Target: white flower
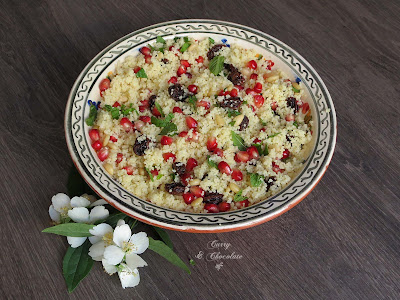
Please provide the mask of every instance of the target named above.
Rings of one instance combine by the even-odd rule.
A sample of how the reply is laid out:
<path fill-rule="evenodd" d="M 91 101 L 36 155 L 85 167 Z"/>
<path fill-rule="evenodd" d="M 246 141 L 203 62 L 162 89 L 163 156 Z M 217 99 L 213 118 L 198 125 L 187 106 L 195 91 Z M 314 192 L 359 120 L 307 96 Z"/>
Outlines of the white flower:
<path fill-rule="evenodd" d="M 49 209 L 49 213 L 50 217 L 54 222 L 59 223 L 61 222 L 61 219 L 65 219 L 68 215 L 68 210 L 71 209 L 71 203 L 70 199 L 67 195 L 62 193 L 58 193 L 52 197 L 52 205 L 50 205 Z"/>
<path fill-rule="evenodd" d="M 138 285 L 140 281 L 140 278 L 139 273 L 137 269 L 131 269 L 130 267 L 125 264 L 120 264 L 118 269 L 118 273 L 121 283 L 121 284 L 124 289 L 128 287 L 134 287 Z"/>
<path fill-rule="evenodd" d="M 89 231 L 93 236 L 89 237 L 89 241 L 93 244 L 89 249 L 89 254 L 93 260 L 98 261 L 102 261 L 105 248 L 108 246 L 113 244 L 113 229 L 110 225 L 105 223 L 101 223 Z"/>

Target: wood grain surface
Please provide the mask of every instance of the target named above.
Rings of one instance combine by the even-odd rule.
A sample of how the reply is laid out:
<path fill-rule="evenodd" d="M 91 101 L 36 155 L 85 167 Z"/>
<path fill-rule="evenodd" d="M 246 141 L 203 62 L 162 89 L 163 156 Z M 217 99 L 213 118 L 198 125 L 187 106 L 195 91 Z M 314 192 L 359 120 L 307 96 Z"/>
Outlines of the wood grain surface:
<path fill-rule="evenodd" d="M 0 42 L 1 156 L 0 173 L 1 183 L 0 298 L 5 299 L 349 299 L 400 299 L 400 152 L 400 71 L 400 4 L 398 0 L 386 1 L 339 0 L 335 1 L 264 1 L 260 0 L 200 1 L 152 1 L 148 0 L 118 1 L 49 1 L 2 1 L 0 13 Z M 81 70 L 95 55 L 113 41 L 137 29 L 164 21 L 185 18 L 202 18 L 226 20 L 253 27 L 272 35 L 294 48 L 312 64 L 325 82 L 335 103 L 338 119 L 338 137 L 335 155 L 328 171 L 314 191 L 299 205 L 273 221 L 244 231 L 219 234 L 196 234 L 169 232 L 176 250 L 186 262 L 200 251 L 210 252 L 206 245 L 215 239 L 231 244 L 228 250 L 220 249 L 222 253 L 236 252 L 244 257 L 237 260 L 226 260 L 218 272 L 215 262 L 197 259 L 191 277 L 148 250 L 143 256 L 150 266 L 140 270 L 141 282 L 137 288 L 122 290 L 117 276 L 109 277 L 97 262 L 91 273 L 72 294 L 68 294 L 61 271 L 62 261 L 67 245 L 64 238 L 40 233 L 49 224 L 48 209 L 51 197 L 58 192 L 66 192 L 66 183 L 72 163 L 67 149 L 63 131 L 64 110 L 69 91 Z"/>

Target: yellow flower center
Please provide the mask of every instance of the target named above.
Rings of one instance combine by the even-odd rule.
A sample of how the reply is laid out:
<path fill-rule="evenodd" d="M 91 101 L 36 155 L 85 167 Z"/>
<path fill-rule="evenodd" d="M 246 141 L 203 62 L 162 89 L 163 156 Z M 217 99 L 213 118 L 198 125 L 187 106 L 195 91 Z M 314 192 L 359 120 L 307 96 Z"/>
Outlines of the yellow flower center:
<path fill-rule="evenodd" d="M 124 252 L 129 253 L 130 253 L 134 251 L 136 252 L 138 249 L 138 247 L 134 244 L 130 242 L 123 242 L 123 246 L 122 248 Z"/>
<path fill-rule="evenodd" d="M 112 244 L 113 242 L 113 233 L 111 232 L 109 232 L 105 234 L 102 238 L 102 239 L 105 243 L 107 246 Z"/>

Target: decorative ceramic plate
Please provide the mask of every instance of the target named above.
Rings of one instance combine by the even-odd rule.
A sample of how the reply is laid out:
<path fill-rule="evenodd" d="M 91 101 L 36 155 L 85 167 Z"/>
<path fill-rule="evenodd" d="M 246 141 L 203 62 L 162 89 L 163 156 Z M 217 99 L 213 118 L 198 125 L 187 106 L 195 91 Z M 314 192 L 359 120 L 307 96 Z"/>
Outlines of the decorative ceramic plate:
<path fill-rule="evenodd" d="M 149 224 L 175 230 L 194 232 L 216 232 L 236 230 L 246 228 L 271 220 L 298 204 L 316 185 L 324 174 L 333 155 L 336 139 L 336 117 L 333 102 L 325 85 L 311 65 L 295 51 L 280 41 L 260 31 L 237 24 L 213 20 L 180 20 L 158 24 L 138 30 L 118 40 L 99 53 L 84 69 L 77 79 L 70 93 L 65 114 L 65 130 L 68 147 L 74 163 L 85 180 L 99 195 L 120 211 Z M 313 131 L 313 148 L 304 168 L 283 190 L 271 197 L 249 207 L 224 213 L 208 214 L 190 213 L 163 208 L 141 199 L 127 191 L 104 170 L 96 154 L 91 147 L 88 135 L 88 126 L 84 123 L 89 113 L 89 101 L 96 102 L 100 101 L 99 83 L 109 71 L 114 70 L 117 61 L 122 61 L 126 56 L 136 54 L 141 47 L 154 42 L 157 36 L 169 39 L 179 36 L 187 36 L 199 38 L 210 37 L 217 41 L 224 39 L 231 44 L 236 43 L 243 47 L 256 49 L 258 53 L 272 58 L 277 68 L 285 72 L 291 80 L 301 79 L 305 92 L 305 96 L 310 105 L 314 122 Z"/>

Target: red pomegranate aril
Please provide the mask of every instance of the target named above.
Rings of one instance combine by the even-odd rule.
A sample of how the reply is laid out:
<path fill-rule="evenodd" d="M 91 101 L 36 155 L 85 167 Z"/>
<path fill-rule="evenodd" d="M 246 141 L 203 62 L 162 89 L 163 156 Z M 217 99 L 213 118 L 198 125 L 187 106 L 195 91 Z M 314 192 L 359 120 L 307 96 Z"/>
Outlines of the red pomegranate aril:
<path fill-rule="evenodd" d="M 218 165 L 218 168 L 221 173 L 226 173 L 224 174 L 230 175 L 232 172 L 232 170 L 229 165 L 225 161 L 221 161 Z"/>
<path fill-rule="evenodd" d="M 139 107 L 139 111 L 141 112 L 145 112 L 146 111 L 148 107 L 144 105 L 140 105 Z"/>
<path fill-rule="evenodd" d="M 163 157 L 166 162 L 171 158 L 172 158 L 172 161 L 175 162 L 176 158 L 175 154 L 168 152 L 170 153 L 165 153 L 164 152 Z"/>
<path fill-rule="evenodd" d="M 222 212 L 229 211 L 231 207 L 229 203 L 225 202 L 222 202 L 218 204 L 219 213 L 220 212 Z"/>
<path fill-rule="evenodd" d="M 250 75 L 250 79 L 255 80 L 259 79 L 258 78 L 258 75 L 255 73 L 254 73 Z"/>
<path fill-rule="evenodd" d="M 260 82 L 256 82 L 253 88 L 253 90 L 257 93 L 261 93 L 262 89 L 262 84 Z"/>
<path fill-rule="evenodd" d="M 152 114 L 157 117 L 160 117 L 161 115 L 162 114 L 158 111 L 157 107 L 154 106 L 152 110 Z"/>
<path fill-rule="evenodd" d="M 224 155 L 224 153 L 222 149 L 218 148 L 216 148 L 213 152 L 220 157 L 223 157 Z"/>
<path fill-rule="evenodd" d="M 263 132 L 266 132 L 266 128 L 263 128 L 259 131 Z"/>
<path fill-rule="evenodd" d="M 283 173 L 284 171 L 284 169 L 282 169 L 274 162 L 272 162 L 272 170 L 276 173 Z"/>
<path fill-rule="evenodd" d="M 134 70 L 135 75 L 137 73 L 141 70 L 141 67 L 135 67 Z"/>
<path fill-rule="evenodd" d="M 181 67 L 180 65 L 177 71 L 177 75 L 180 76 L 186 73 L 187 69 L 185 66 L 181 65 Z"/>
<path fill-rule="evenodd" d="M 211 151 L 215 150 L 217 148 L 218 144 L 216 138 L 214 136 L 210 136 L 207 141 L 206 145 L 208 150 Z"/>
<path fill-rule="evenodd" d="M 170 46 L 168 50 L 171 51 L 172 51 L 176 48 L 174 46 Z"/>
<path fill-rule="evenodd" d="M 271 108 L 273 111 L 277 111 L 276 110 L 278 106 L 277 101 L 276 103 L 275 101 L 271 103 Z"/>
<path fill-rule="evenodd" d="M 112 107 L 119 107 L 122 105 L 118 102 L 115 102 Z"/>
<path fill-rule="evenodd" d="M 198 63 L 203 63 L 204 62 L 204 58 L 201 56 L 200 56 L 196 59 L 194 60 Z"/>
<path fill-rule="evenodd" d="M 285 119 L 287 122 L 294 121 L 295 120 L 295 116 L 293 114 L 290 114 L 286 115 Z"/>
<path fill-rule="evenodd" d="M 192 203 L 194 199 L 194 195 L 190 193 L 184 193 L 183 196 L 184 202 L 189 205 L 190 204 Z"/>
<path fill-rule="evenodd" d="M 247 148 L 247 150 L 246 150 L 249 155 L 251 161 L 252 158 L 253 159 L 258 159 L 259 157 L 260 156 L 258 151 L 256 147 L 254 146 L 250 146 L 252 147 Z"/>
<path fill-rule="evenodd" d="M 257 69 L 257 62 L 254 60 L 252 60 L 247 63 L 247 67 L 251 69 L 255 69 L 253 70 Z"/>
<path fill-rule="evenodd" d="M 188 88 L 189 92 L 195 94 L 197 94 L 198 91 L 198 87 L 195 85 L 189 85 Z"/>
<path fill-rule="evenodd" d="M 244 89 L 244 87 L 239 85 L 235 85 L 235 88 L 239 90 L 237 91 L 240 91 Z"/>
<path fill-rule="evenodd" d="M 154 176 L 158 176 L 159 172 L 157 169 L 154 169 L 149 172 Z"/>
<path fill-rule="evenodd" d="M 145 58 L 145 63 L 150 64 L 151 62 L 151 60 L 152 56 L 150 55 L 146 55 Z"/>
<path fill-rule="evenodd" d="M 267 64 L 267 69 L 270 70 L 272 70 L 270 69 L 274 66 L 274 62 L 272 60 L 268 60 L 266 61 L 268 65 Z"/>
<path fill-rule="evenodd" d="M 161 139 L 161 141 L 160 141 L 162 145 L 171 145 L 173 142 L 173 138 L 168 136 L 162 136 Z"/>
<path fill-rule="evenodd" d="M 197 142 L 199 138 L 199 135 L 197 131 L 195 130 L 193 130 L 191 135 L 192 136 L 188 138 L 188 141 L 195 142 Z"/>
<path fill-rule="evenodd" d="M 181 113 L 182 115 L 183 112 L 181 108 L 179 107 L 174 107 L 173 109 L 173 113 Z"/>
<path fill-rule="evenodd" d="M 186 119 L 186 123 L 188 127 L 192 129 L 193 128 L 197 128 L 198 124 L 196 120 L 192 117 L 191 116 L 187 116 Z"/>
<path fill-rule="evenodd" d="M 283 154 L 281 159 L 287 159 L 290 155 L 290 151 L 287 149 L 286 148 L 283 152 Z"/>
<path fill-rule="evenodd" d="M 197 165 L 198 167 L 198 163 L 197 160 L 193 158 L 189 158 L 186 164 L 186 171 L 189 172 L 193 170 Z"/>
<path fill-rule="evenodd" d="M 142 47 L 140 50 L 141 53 L 146 56 L 146 55 L 150 55 L 151 53 L 151 49 L 147 47 Z"/>
<path fill-rule="evenodd" d="M 145 123 L 151 123 L 151 117 L 149 116 L 140 116 L 139 119 L 140 120 Z"/>
<path fill-rule="evenodd" d="M 191 79 L 192 78 L 192 74 L 187 72 L 184 74 L 189 78 L 187 79 Z"/>
<path fill-rule="evenodd" d="M 183 183 L 186 187 L 189 183 L 191 179 L 192 180 L 193 179 L 193 175 L 188 173 L 183 174 L 181 177 L 181 179 L 182 185 Z"/>
<path fill-rule="evenodd" d="M 103 161 L 108 158 L 109 154 L 109 149 L 106 147 L 104 147 L 100 149 L 97 153 L 97 155 L 101 162 L 102 161 Z"/>
<path fill-rule="evenodd" d="M 252 112 L 255 112 L 256 109 L 255 108 L 253 105 L 247 105 L 251 108 Z"/>
<path fill-rule="evenodd" d="M 189 64 L 188 60 L 181 60 L 180 63 L 181 65 L 186 67 L 186 68 L 190 67 L 190 62 Z"/>
<path fill-rule="evenodd" d="M 89 136 L 91 140 L 92 141 L 96 141 L 100 139 L 100 134 L 98 130 L 96 129 L 90 129 L 89 132 Z"/>
<path fill-rule="evenodd" d="M 219 211 L 218 206 L 216 204 L 212 204 L 208 203 L 204 205 L 204 209 L 205 209 L 210 213 L 218 213 Z"/>
<path fill-rule="evenodd" d="M 107 78 L 104 79 L 100 82 L 99 87 L 101 93 L 108 89 L 110 86 L 110 80 Z"/>
<path fill-rule="evenodd" d="M 303 102 L 302 109 L 302 113 L 305 114 L 308 112 L 309 108 L 309 105 L 306 101 L 304 104 Z"/>
<path fill-rule="evenodd" d="M 233 169 L 231 176 L 235 181 L 239 181 L 243 180 L 243 176 L 242 172 L 238 169 Z"/>
<path fill-rule="evenodd" d="M 203 100 L 201 100 L 197 102 L 196 105 L 198 107 L 204 107 L 205 109 L 209 109 L 211 106 L 210 102 Z"/>
<path fill-rule="evenodd" d="M 119 140 L 115 137 L 113 136 L 112 136 L 110 136 L 110 140 L 115 143 Z"/>
<path fill-rule="evenodd" d="M 120 120 L 120 124 L 126 132 L 128 132 L 132 129 L 133 125 L 129 119 L 125 117 L 124 117 Z"/>
<path fill-rule="evenodd" d="M 205 193 L 203 189 L 201 187 L 197 186 L 191 186 L 190 189 L 190 191 L 196 198 L 203 197 Z"/>
<path fill-rule="evenodd" d="M 92 148 L 96 151 L 100 150 L 102 147 L 103 146 L 101 142 L 100 141 L 96 141 L 92 143 Z"/>
<path fill-rule="evenodd" d="M 250 159 L 250 154 L 245 151 L 240 151 L 235 154 L 234 158 L 236 162 L 241 163 L 243 162 L 244 163 L 248 162 Z"/>
<path fill-rule="evenodd" d="M 119 164 L 123 159 L 123 154 L 121 153 L 117 153 L 116 165 L 117 164 Z"/>
<path fill-rule="evenodd" d="M 261 143 L 261 140 L 258 138 L 254 139 L 253 142 L 254 144 L 258 144 Z M 265 132 L 265 129 L 264 130 Z"/>
<path fill-rule="evenodd" d="M 231 97 L 236 97 L 238 94 L 238 90 L 236 89 L 232 89 L 229 94 Z"/>
<path fill-rule="evenodd" d="M 187 131 L 183 131 L 179 133 L 178 136 L 181 137 L 185 137 L 189 134 L 188 133 Z"/>
<path fill-rule="evenodd" d="M 259 108 L 263 106 L 264 102 L 265 101 L 263 96 L 261 95 L 255 95 L 254 98 L 254 103 L 257 108 Z"/>
<path fill-rule="evenodd" d="M 175 76 L 173 76 L 169 79 L 168 83 L 171 84 L 175 84 L 177 81 L 177 77 Z"/>
<path fill-rule="evenodd" d="M 133 175 L 133 171 L 134 171 L 133 167 L 129 165 L 130 166 L 126 166 L 122 169 L 126 169 L 125 170 L 128 176 L 129 175 Z"/>
<path fill-rule="evenodd" d="M 236 204 L 234 205 L 238 208 L 248 207 L 249 206 L 249 202 L 247 199 L 239 202 L 234 203 Z"/>
<path fill-rule="evenodd" d="M 247 88 L 245 91 L 246 94 L 248 95 L 248 94 L 252 95 L 256 95 L 257 94 L 253 89 Z"/>

